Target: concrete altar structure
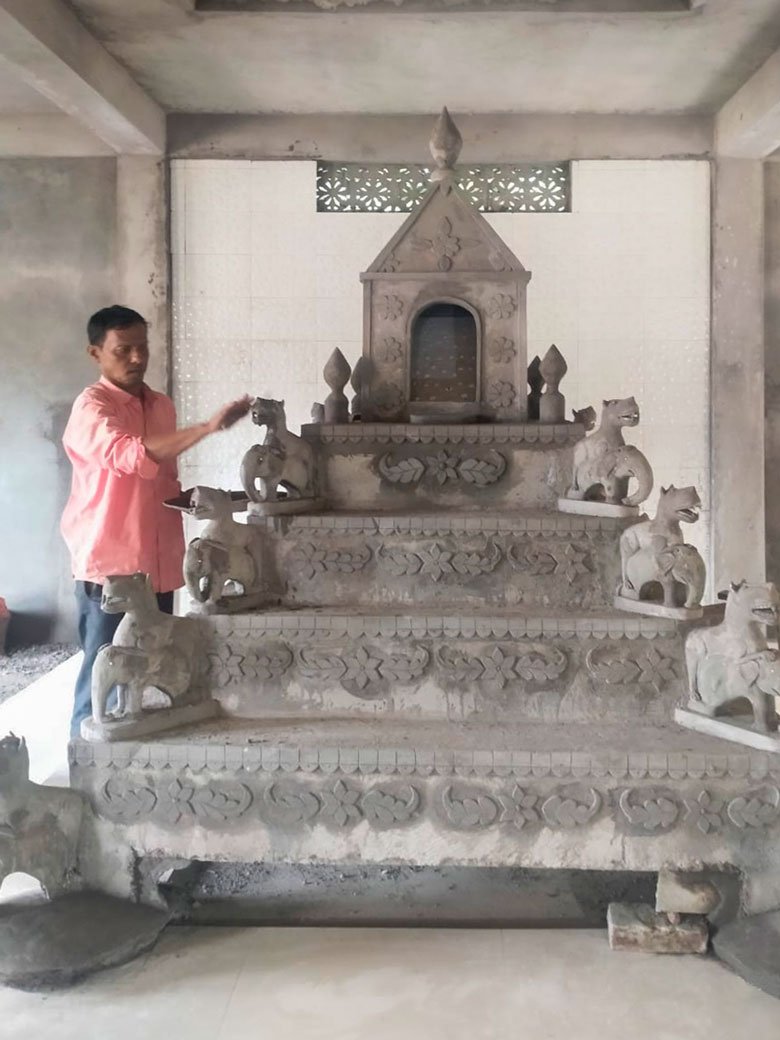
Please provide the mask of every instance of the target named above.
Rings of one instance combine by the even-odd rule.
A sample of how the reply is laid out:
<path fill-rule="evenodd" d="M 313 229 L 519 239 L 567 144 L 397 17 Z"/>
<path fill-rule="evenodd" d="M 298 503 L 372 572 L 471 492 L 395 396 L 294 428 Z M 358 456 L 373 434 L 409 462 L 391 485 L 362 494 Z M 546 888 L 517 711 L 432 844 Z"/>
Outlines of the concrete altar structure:
<path fill-rule="evenodd" d="M 479 220 L 450 184 L 446 166 L 420 208 L 388 250 L 367 284 L 364 356 L 373 362 L 358 378 L 361 420 L 307 425 L 301 433 L 316 462 L 317 488 L 328 508 L 297 515 L 251 516 L 250 537 L 261 541 L 278 581 L 278 602 L 259 610 L 216 612 L 202 618 L 210 695 L 220 703 L 220 716 L 141 739 L 75 741 L 71 747 L 71 779 L 95 810 L 80 866 L 86 882 L 118 895 L 155 899 L 157 880 L 194 859 L 224 864 L 263 861 L 494 866 L 685 871 L 732 868 L 745 875 L 745 905 L 759 910 L 780 899 L 780 757 L 677 728 L 671 719 L 687 688 L 684 649 L 690 622 L 618 612 L 612 601 L 621 578 L 620 541 L 633 516 L 559 513 L 586 428 L 578 423 L 523 422 L 527 393 L 521 297 L 529 275 L 492 237 L 491 252 L 510 266 L 469 264 L 459 275 L 469 235 L 476 253 L 487 248 Z M 460 315 L 439 313 L 456 330 L 448 343 L 439 325 L 435 352 L 466 372 L 468 383 L 412 394 L 437 375 L 420 375 L 416 314 L 466 302 L 477 332 L 475 353 L 460 352 Z M 502 351 L 508 403 L 495 405 L 481 391 L 493 378 L 490 343 L 511 331 L 514 352 Z M 705 606 L 699 627 L 719 624 L 723 606 Z M 447 413 L 464 405 L 473 410 L 460 422 Z M 392 366 L 395 393 L 390 396 L 383 366 Z M 627 421 L 639 416 L 631 399 L 607 406 L 631 406 Z M 327 381 L 339 394 L 350 374 Z M 491 306 L 496 293 L 513 303 Z"/>

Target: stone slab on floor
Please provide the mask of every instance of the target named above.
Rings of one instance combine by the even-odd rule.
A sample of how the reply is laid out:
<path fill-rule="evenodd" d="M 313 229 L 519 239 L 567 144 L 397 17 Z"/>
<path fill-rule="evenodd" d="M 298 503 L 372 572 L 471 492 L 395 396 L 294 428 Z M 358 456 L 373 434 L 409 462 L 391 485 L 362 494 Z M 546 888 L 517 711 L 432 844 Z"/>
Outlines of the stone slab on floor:
<path fill-rule="evenodd" d="M 708 931 L 707 922 L 700 918 L 686 918 L 676 923 L 671 923 L 665 914 L 659 914 L 648 904 L 611 903 L 607 915 L 609 944 L 613 950 L 665 954 L 706 954 L 708 943 Z"/>
<path fill-rule="evenodd" d="M 12 987 L 31 991 L 56 989 L 69 986 L 100 970 L 125 963 L 151 948 L 168 922 L 170 915 L 160 910 L 120 900 L 96 892 L 86 892 L 64 896 L 54 901 L 18 909 L 5 908 L 0 920 L 0 982 Z"/>
<path fill-rule="evenodd" d="M 717 957 L 730 966 L 741 978 L 765 992 L 780 999 L 780 910 L 738 919 L 721 928 L 713 938 L 713 949 Z"/>
<path fill-rule="evenodd" d="M 776 732 L 765 733 L 754 730 L 752 716 L 733 716 L 727 719 L 710 717 L 681 707 L 676 707 L 673 719 L 680 725 L 697 732 L 770 753 L 780 754 L 780 735 Z"/>

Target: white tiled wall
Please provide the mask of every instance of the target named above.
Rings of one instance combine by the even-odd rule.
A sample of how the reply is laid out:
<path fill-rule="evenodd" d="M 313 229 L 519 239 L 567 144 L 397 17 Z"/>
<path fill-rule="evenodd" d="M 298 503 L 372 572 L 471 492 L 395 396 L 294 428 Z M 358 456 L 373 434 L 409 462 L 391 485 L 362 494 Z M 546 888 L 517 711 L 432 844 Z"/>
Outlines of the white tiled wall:
<path fill-rule="evenodd" d="M 709 484 L 709 167 L 702 161 L 597 162 L 573 163 L 573 212 L 566 214 L 494 214 L 487 217 L 532 274 L 528 295 L 529 358 L 556 342 L 570 366 L 562 387 L 572 408 L 634 393 L 642 410 L 642 425 L 630 438 L 648 454 L 659 484 L 696 484 L 707 504 Z M 320 372 L 336 345 L 354 363 L 362 348 L 362 287 L 358 279 L 405 217 L 400 214 L 316 213 L 314 162 L 174 161 L 172 165 L 172 216 L 174 320 L 174 391 L 182 423 L 204 418 L 223 401 L 244 392 L 285 399 L 291 428 L 308 420 L 311 404 L 328 393 Z M 255 428 L 247 421 L 231 432 L 208 439 L 182 461 L 182 480 L 237 487 L 240 455 L 255 439 Z M 693 540 L 706 552 L 706 513 Z"/>

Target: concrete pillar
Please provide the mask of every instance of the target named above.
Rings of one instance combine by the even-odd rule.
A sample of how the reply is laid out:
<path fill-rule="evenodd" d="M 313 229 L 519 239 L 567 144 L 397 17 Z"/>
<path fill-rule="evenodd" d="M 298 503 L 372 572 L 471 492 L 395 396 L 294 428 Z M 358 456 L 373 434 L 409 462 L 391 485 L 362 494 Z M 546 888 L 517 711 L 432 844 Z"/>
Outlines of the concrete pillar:
<path fill-rule="evenodd" d="M 719 159 L 714 164 L 713 207 L 711 399 L 712 505 L 713 539 L 711 570 L 716 591 L 733 580 L 763 581 L 765 576 L 764 481 L 764 169 L 760 160 Z"/>
<path fill-rule="evenodd" d="M 155 389 L 168 391 L 170 378 L 170 314 L 168 297 L 169 265 L 167 239 L 168 217 L 168 189 L 167 164 L 158 158 L 142 156 L 118 156 L 117 161 L 117 188 L 116 301 L 139 311 L 149 321 L 149 338 L 151 353 L 147 382 Z"/>
<path fill-rule="evenodd" d="M 767 578 L 780 585 L 780 163 L 768 162 L 764 166 L 765 202 L 765 360 L 765 470 Z"/>

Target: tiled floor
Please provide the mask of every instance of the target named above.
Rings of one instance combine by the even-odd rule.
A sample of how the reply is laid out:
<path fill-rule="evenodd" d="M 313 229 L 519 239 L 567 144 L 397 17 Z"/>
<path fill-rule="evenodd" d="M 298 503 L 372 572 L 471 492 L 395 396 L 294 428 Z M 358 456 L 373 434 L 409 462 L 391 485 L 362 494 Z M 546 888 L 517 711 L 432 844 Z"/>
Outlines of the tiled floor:
<path fill-rule="evenodd" d="M 0 1035 L 6 1040 L 130 1040 L 450 1040 L 738 1040 L 773 1040 L 779 1035 L 780 1003 L 747 985 L 714 960 L 611 953 L 602 931 L 565 931 L 170 928 L 147 957 L 94 977 L 71 991 L 40 995 L 0 989 Z"/>

